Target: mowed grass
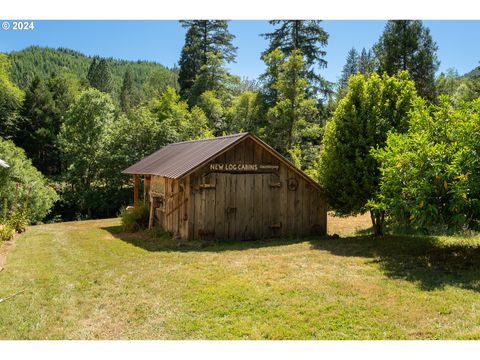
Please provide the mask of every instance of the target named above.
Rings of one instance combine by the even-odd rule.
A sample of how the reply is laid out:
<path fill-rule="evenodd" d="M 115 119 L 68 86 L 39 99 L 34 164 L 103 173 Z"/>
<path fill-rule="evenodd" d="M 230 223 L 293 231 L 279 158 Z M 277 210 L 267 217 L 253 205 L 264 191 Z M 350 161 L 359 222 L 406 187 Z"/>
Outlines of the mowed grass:
<path fill-rule="evenodd" d="M 0 298 L 21 290 L 25 292 L 0 304 L 0 339 L 473 339 L 480 339 L 480 240 L 476 238 L 383 237 L 349 236 L 361 220 L 335 218 L 329 231 L 344 234 L 340 239 L 315 238 L 309 239 L 290 239 L 235 243 L 219 243 L 201 246 L 149 240 L 142 236 L 121 234 L 118 219 L 112 219 L 33 226 L 17 239 L 17 244 L 9 253 L 4 269 L 0 274 Z"/>

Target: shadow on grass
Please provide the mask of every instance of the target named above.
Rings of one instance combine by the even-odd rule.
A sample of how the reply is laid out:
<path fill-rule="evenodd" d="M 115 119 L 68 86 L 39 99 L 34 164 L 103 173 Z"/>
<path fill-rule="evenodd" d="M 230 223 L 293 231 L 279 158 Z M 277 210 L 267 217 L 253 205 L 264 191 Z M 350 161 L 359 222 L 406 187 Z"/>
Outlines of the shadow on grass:
<path fill-rule="evenodd" d="M 335 256 L 356 257 L 365 258 L 365 263 L 379 266 L 386 276 L 393 279 L 402 279 L 417 283 L 420 288 L 427 291 L 440 289 L 448 285 L 476 291 L 480 291 L 480 245 L 447 243 L 436 237 L 420 236 L 397 236 L 389 235 L 382 237 L 376 237 L 369 235 L 362 235 L 333 239 L 325 237 L 305 238 L 278 238 L 250 241 L 179 241 L 166 236 L 158 239 L 152 238 L 143 232 L 132 234 L 122 233 L 119 226 L 102 228 L 117 238 L 148 251 L 179 252 L 217 252 L 241 250 L 288 245 L 308 241 L 311 245 L 312 250 L 318 250 L 327 251 Z"/>
<path fill-rule="evenodd" d="M 447 244 L 439 238 L 423 236 L 398 236 L 388 235 L 383 237 L 361 236 L 342 238 L 335 240 L 320 240 L 312 242 L 312 248 L 326 251 L 338 256 L 351 256 L 367 258 L 366 263 L 378 264 L 387 277 L 397 279 L 403 279 L 417 283 L 422 290 L 431 290 L 440 289 L 448 285 L 459 287 L 476 291 L 480 291 L 480 249 L 479 245 L 453 244 Z"/>
<path fill-rule="evenodd" d="M 123 233 L 120 226 L 112 226 L 108 227 L 103 227 L 100 229 L 110 232 L 113 236 L 122 240 L 130 244 L 141 248 L 148 251 L 157 252 L 161 251 L 168 252 L 189 252 L 193 251 L 212 252 L 217 252 L 243 250 L 267 247 L 281 246 L 308 241 L 310 238 L 275 238 L 246 241 L 222 240 L 203 240 L 193 241 L 177 240 L 167 236 L 153 238 L 148 235 L 146 231 L 134 233 Z"/>

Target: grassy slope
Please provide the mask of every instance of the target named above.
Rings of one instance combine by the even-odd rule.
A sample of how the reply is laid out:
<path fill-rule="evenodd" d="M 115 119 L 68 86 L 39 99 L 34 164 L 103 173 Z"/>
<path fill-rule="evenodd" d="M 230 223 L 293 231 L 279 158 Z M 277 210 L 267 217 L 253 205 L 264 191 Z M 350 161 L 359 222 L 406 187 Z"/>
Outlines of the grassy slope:
<path fill-rule="evenodd" d="M 200 249 L 171 247 L 118 233 L 118 219 L 34 226 L 17 240 L 17 244 L 10 254 L 4 271 L 0 273 L 0 298 L 24 288 L 26 293 L 0 304 L 0 338 L 9 339 L 104 338 L 179 339 L 319 339 L 480 338 L 480 280 L 478 239 L 385 238 L 351 237 L 336 239 L 285 240 L 214 245 Z M 471 245 L 458 245 L 460 240 Z"/>

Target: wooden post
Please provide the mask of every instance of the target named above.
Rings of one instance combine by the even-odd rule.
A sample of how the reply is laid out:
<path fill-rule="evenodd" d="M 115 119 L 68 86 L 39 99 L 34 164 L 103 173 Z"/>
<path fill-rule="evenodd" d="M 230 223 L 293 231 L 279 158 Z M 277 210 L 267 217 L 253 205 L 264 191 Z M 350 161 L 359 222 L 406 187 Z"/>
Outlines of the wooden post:
<path fill-rule="evenodd" d="M 144 201 L 145 205 L 150 206 L 151 201 L 150 200 L 150 191 L 151 177 L 150 175 L 146 175 L 145 177 L 144 175 Z"/>
<path fill-rule="evenodd" d="M 139 184 L 138 179 L 138 175 L 134 175 L 134 208 L 137 208 L 138 206 L 138 186 Z"/>

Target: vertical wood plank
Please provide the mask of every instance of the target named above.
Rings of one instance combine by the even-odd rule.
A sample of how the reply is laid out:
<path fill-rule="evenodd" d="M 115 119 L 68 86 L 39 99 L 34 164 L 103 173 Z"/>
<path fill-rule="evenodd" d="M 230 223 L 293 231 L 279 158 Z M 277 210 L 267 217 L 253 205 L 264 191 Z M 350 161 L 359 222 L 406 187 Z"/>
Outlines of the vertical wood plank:
<path fill-rule="evenodd" d="M 235 194 L 236 200 L 236 204 L 235 239 L 244 240 L 245 229 L 246 215 L 246 180 L 244 175 L 233 174 L 231 177 L 234 178 L 236 183 L 234 188 L 232 189 Z M 233 149 L 234 151 L 235 163 L 239 164 L 244 163 L 245 147 L 245 142 L 242 142 Z"/>
<path fill-rule="evenodd" d="M 281 186 L 279 190 L 279 197 L 280 203 L 279 207 L 280 211 L 280 221 L 282 225 L 279 232 L 281 236 L 287 236 L 289 228 L 289 220 L 288 197 L 288 188 L 287 179 L 288 175 L 286 166 L 284 164 L 280 164 L 279 175 Z"/>
<path fill-rule="evenodd" d="M 139 182 L 138 175 L 134 175 L 134 208 L 138 208 L 138 194 Z"/>
<path fill-rule="evenodd" d="M 216 173 L 218 174 L 214 174 L 216 187 L 215 188 L 215 239 L 225 239 L 228 235 L 228 227 L 225 208 L 227 203 L 226 198 L 226 181 L 227 174 Z M 226 163 L 226 158 L 225 153 L 218 158 L 214 162 Z"/>
<path fill-rule="evenodd" d="M 255 229 L 255 220 L 254 216 L 255 200 L 255 180 L 256 174 L 245 174 L 245 178 L 245 233 L 244 238 L 248 240 L 252 240 L 256 238 Z M 254 161 L 254 145 L 252 140 L 248 139 L 245 142 L 245 147 L 244 164 L 252 164 Z"/>
<path fill-rule="evenodd" d="M 264 178 L 264 174 L 259 174 L 254 176 L 254 189 L 253 202 L 254 200 L 253 210 L 254 232 L 258 238 L 264 238 L 266 234 L 263 222 L 263 208 L 264 204 L 263 202 Z M 253 162 L 257 164 L 261 164 L 263 160 L 262 159 L 262 152 L 260 147 L 256 144 L 254 144 L 253 158 L 254 158 Z"/>

